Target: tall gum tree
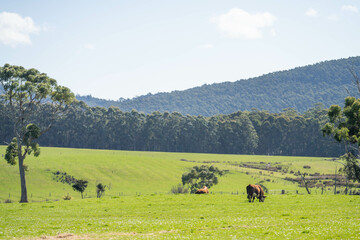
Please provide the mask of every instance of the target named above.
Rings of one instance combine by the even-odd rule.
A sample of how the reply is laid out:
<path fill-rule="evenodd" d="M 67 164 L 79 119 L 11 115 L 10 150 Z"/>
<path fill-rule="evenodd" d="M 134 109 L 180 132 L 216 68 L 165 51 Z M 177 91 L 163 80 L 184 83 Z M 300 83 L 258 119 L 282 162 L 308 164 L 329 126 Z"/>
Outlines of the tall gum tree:
<path fill-rule="evenodd" d="M 0 83 L 3 89 L 0 96 L 0 102 L 5 105 L 6 113 L 13 119 L 13 131 L 14 137 L 6 149 L 5 159 L 9 164 L 14 165 L 18 163 L 21 187 L 21 197 L 20 202 L 28 202 L 26 182 L 25 174 L 27 167 L 24 163 L 26 156 L 32 154 L 36 157 L 40 154 L 39 144 L 36 141 L 39 137 L 50 129 L 55 119 L 60 117 L 65 114 L 70 105 L 76 100 L 74 95 L 68 88 L 57 85 L 57 81 L 53 79 L 35 69 L 26 69 L 23 67 L 6 64 L 0 68 Z M 46 108 L 49 112 L 48 119 L 43 119 L 41 125 L 34 122 L 35 117 L 39 112 Z"/>
<path fill-rule="evenodd" d="M 347 180 L 350 179 L 360 182 L 360 164 L 358 160 L 360 157 L 360 98 L 356 98 L 352 96 L 349 96 L 345 98 L 343 109 L 338 105 L 332 105 L 329 109 L 328 114 L 329 122 L 323 126 L 322 131 L 324 135 L 332 135 L 339 142 L 343 142 L 345 147 L 346 153 L 340 158 L 345 161 L 345 163 L 341 162 L 341 164 L 345 167 L 341 170 L 346 174 Z M 360 80 L 358 76 L 354 70 L 350 69 L 350 71 L 354 78 L 354 83 L 357 88 L 359 94 L 360 92 Z M 346 194 L 348 188 L 346 186 Z"/>

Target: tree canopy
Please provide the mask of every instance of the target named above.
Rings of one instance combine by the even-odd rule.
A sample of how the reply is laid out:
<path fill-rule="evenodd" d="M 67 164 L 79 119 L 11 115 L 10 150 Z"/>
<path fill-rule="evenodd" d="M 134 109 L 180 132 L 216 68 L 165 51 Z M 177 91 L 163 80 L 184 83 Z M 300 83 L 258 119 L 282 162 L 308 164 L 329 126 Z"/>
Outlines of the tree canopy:
<path fill-rule="evenodd" d="M 184 185 L 188 185 L 190 189 L 191 193 L 195 193 L 196 191 L 197 190 L 205 186 L 208 188 L 210 188 L 214 185 L 218 184 L 218 176 L 223 176 L 225 172 L 213 166 L 203 165 L 201 166 L 194 166 L 188 173 L 184 173 L 182 176 L 182 184 Z"/>
<path fill-rule="evenodd" d="M 338 142 L 342 142 L 344 144 L 346 152 L 342 157 L 345 162 L 343 170 L 346 174 L 349 179 L 355 180 L 360 182 L 360 165 L 357 159 L 359 157 L 360 143 L 360 99 L 356 99 L 355 97 L 349 96 L 345 98 L 345 103 L 343 109 L 337 105 L 332 105 L 328 112 L 329 122 L 325 124 L 322 130 L 324 135 L 332 135 Z"/>
<path fill-rule="evenodd" d="M 81 194 L 82 199 L 84 198 L 83 195 L 84 192 L 88 185 L 88 181 L 84 180 L 77 180 L 75 184 L 72 185 L 73 190 L 76 191 L 80 192 Z"/>

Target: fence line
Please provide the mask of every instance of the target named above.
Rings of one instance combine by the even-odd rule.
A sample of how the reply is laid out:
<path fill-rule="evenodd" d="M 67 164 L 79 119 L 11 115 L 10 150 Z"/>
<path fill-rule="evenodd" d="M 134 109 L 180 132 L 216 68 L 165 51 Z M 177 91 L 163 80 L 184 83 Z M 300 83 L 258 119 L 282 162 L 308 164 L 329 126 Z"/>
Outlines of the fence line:
<path fill-rule="evenodd" d="M 148 192 L 145 193 L 141 192 L 117 192 L 106 192 L 103 197 L 117 198 L 125 196 L 133 196 L 162 195 L 176 195 L 170 191 L 166 192 L 152 192 L 154 193 Z M 290 190 L 278 189 L 273 189 L 268 191 L 267 195 L 277 195 L 288 194 L 295 195 L 297 194 L 302 195 L 307 194 L 305 189 Z M 30 201 L 34 201 L 33 198 L 41 199 L 45 199 L 40 201 L 47 201 L 62 200 L 65 195 L 55 199 L 53 194 L 50 191 L 48 194 L 38 195 L 34 195 L 30 192 L 28 196 Z M 210 191 L 210 194 L 219 195 L 246 195 L 246 191 Z M 334 195 L 334 189 L 331 190 L 311 188 L 311 195 Z M 95 193 L 85 192 L 84 194 L 84 198 L 95 198 L 97 197 Z M 354 194 L 359 194 L 360 192 L 356 187 L 353 191 L 349 190 L 349 195 Z M 18 197 L 17 194 L 13 194 L 9 193 L 8 196 L 8 201 L 13 197 Z M 71 196 L 76 196 L 76 198 L 81 198 L 80 193 L 74 192 Z M 339 190 L 335 193 L 341 195 L 346 193 L 343 189 Z M 70 195 L 69 191 L 66 195 Z"/>

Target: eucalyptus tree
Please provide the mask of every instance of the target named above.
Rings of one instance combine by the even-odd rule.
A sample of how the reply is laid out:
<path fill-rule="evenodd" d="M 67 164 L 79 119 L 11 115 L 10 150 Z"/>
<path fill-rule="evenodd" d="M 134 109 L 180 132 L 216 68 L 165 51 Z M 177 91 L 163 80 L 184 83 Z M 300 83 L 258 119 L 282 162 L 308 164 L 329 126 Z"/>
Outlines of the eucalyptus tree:
<path fill-rule="evenodd" d="M 180 124 L 183 118 L 183 117 L 180 113 L 176 112 L 171 113 L 165 112 L 164 115 L 164 128 L 163 132 L 164 146 L 164 150 L 168 152 L 178 152 L 179 136 L 181 131 Z"/>
<path fill-rule="evenodd" d="M 219 124 L 218 134 L 219 138 L 220 148 L 221 153 L 229 153 L 242 154 L 240 153 L 252 154 L 256 149 L 258 145 L 258 136 L 254 128 L 252 123 L 247 115 L 239 112 L 237 117 L 235 114 L 232 118 L 225 117 Z"/>
<path fill-rule="evenodd" d="M 124 129 L 128 144 L 129 144 L 128 149 L 131 150 L 141 150 L 140 146 L 141 146 L 144 141 L 142 138 L 142 133 L 141 135 L 142 130 L 146 117 L 144 113 L 140 113 L 135 110 L 130 111 L 132 112 L 128 112 L 124 114 L 125 116 L 125 122 Z"/>
<path fill-rule="evenodd" d="M 153 151 L 159 151 L 161 150 L 162 142 L 162 133 L 164 122 L 163 115 L 158 111 L 156 111 L 151 114 L 147 115 L 146 118 L 144 126 L 144 137 L 145 135 L 147 141 L 146 144 L 146 150 Z"/>
<path fill-rule="evenodd" d="M 6 64 L 0 68 L 0 82 L 3 89 L 1 96 L 1 101 L 6 107 L 9 115 L 13 122 L 12 126 L 14 137 L 6 149 L 5 159 L 9 164 L 14 165 L 18 163 L 19 169 L 21 188 L 21 197 L 20 202 L 28 202 L 25 174 L 27 167 L 24 163 L 26 156 L 32 154 L 39 157 L 40 151 L 39 145 L 36 140 L 51 128 L 55 119 L 64 114 L 70 104 L 75 100 L 75 96 L 68 88 L 57 85 L 57 81 L 53 79 L 35 69 L 26 69 L 23 67 Z M 47 119 L 43 119 L 41 125 L 34 122 L 37 114 L 41 112 L 44 108 L 48 113 Z"/>
<path fill-rule="evenodd" d="M 196 144 L 193 136 L 196 131 L 195 128 L 194 124 L 195 120 L 194 121 L 194 116 L 186 115 L 182 120 L 180 126 L 181 131 L 179 137 L 179 146 L 180 152 L 191 152 L 191 150 L 192 146 Z"/>
<path fill-rule="evenodd" d="M 11 139 L 11 132 L 12 127 L 11 127 L 13 123 L 11 119 L 8 115 L 7 113 L 8 109 L 8 107 L 1 103 L 0 104 L 0 144 L 4 144 L 7 140 L 5 139 Z"/>
<path fill-rule="evenodd" d="M 346 150 L 346 154 L 341 158 L 345 160 L 344 171 L 349 178 L 360 182 L 360 165 L 357 159 L 359 157 L 360 143 L 360 99 L 356 99 L 355 97 L 350 96 L 345 98 L 345 104 L 343 109 L 337 105 L 332 105 L 328 112 L 329 122 L 325 124 L 322 130 L 324 135 L 333 135 L 335 139 L 339 142 L 343 142 Z"/>

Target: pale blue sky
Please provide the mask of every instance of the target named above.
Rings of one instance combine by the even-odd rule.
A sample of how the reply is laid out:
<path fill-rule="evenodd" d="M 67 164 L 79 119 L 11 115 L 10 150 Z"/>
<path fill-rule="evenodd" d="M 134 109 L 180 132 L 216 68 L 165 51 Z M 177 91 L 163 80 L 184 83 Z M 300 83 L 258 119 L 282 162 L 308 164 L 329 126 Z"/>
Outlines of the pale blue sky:
<path fill-rule="evenodd" d="M 37 69 L 56 79 L 59 84 L 69 87 L 77 94 L 93 96 L 108 99 L 130 98 L 144 94 L 180 90 L 211 83 L 237 80 L 323 61 L 360 55 L 360 2 L 353 0 L 332 1 L 326 0 L 319 1 L 307 0 L 298 1 L 274 0 L 233 1 L 229 0 L 215 1 L 207 0 L 185 1 L 112 1 L 108 0 L 98 1 L 85 0 L 69 1 L 58 1 L 36 0 L 31 1 L 3 0 L 0 4 L 0 65 L 7 63 Z"/>

